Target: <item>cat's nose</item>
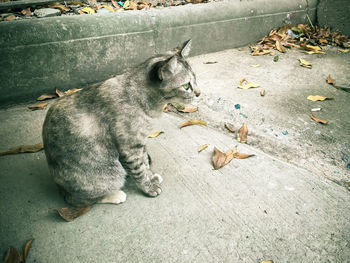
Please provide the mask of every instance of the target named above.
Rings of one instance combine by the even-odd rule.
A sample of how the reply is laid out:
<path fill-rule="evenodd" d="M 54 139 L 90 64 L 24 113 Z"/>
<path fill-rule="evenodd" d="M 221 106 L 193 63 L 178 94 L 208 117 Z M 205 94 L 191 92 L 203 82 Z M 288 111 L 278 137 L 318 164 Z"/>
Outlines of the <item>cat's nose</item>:
<path fill-rule="evenodd" d="M 200 96 L 200 90 L 196 88 L 195 90 L 194 88 L 194 93 L 196 97 Z"/>

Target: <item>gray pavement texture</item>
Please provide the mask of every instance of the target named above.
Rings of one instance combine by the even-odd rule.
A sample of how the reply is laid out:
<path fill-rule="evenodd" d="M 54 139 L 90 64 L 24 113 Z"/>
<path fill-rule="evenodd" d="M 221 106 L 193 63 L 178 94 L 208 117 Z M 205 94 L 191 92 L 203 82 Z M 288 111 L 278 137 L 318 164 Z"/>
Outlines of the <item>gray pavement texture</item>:
<path fill-rule="evenodd" d="M 49 175 L 44 153 L 23 154 L 0 157 L 0 199 L 0 250 L 3 256 L 10 244 L 20 249 L 28 238 L 35 238 L 29 253 L 28 262 L 259 262 L 264 259 L 280 262 L 350 262 L 350 196 L 345 184 L 349 179 L 349 172 L 343 159 L 350 155 L 349 138 L 349 93 L 336 89 L 324 82 L 329 73 L 340 85 L 349 86 L 349 53 L 343 55 L 334 48 L 328 48 L 325 55 L 307 55 L 297 50 L 289 50 L 284 54 L 279 54 L 279 62 L 273 62 L 273 56 L 251 57 L 247 47 L 192 57 L 190 61 L 196 74 L 202 94 L 193 104 L 199 107 L 199 113 L 181 114 L 165 113 L 153 123 L 154 130 L 165 131 L 158 137 L 148 140 L 148 146 L 152 161 L 153 170 L 163 176 L 163 192 L 158 198 L 149 198 L 140 193 L 135 187 L 132 180 L 128 180 L 124 190 L 128 196 L 126 202 L 120 205 L 95 205 L 89 213 L 70 223 L 65 222 L 52 210 L 66 206 Z M 30 112 L 25 104 L 0 110 L 0 151 L 21 144 L 34 144 L 41 141 L 41 128 L 46 110 Z M 238 151 L 257 155 L 243 160 L 235 159 L 219 170 L 213 170 L 211 159 L 214 145 L 222 151 L 230 150 L 234 145 L 238 145 Z M 229 122 L 238 128 L 245 122 L 249 128 L 248 144 L 239 144 L 234 137 L 222 128 L 224 122 Z M 266 91 L 265 97 L 260 97 L 258 89 L 241 90 L 236 88 L 239 80 L 244 77 L 260 84 Z M 208 127 L 192 126 L 179 129 L 179 124 L 184 120 L 199 118 L 208 122 Z M 313 121 L 309 118 L 310 108 L 321 107 L 323 111 L 315 113 L 318 117 L 329 120 L 329 124 L 324 126 Z M 332 101 L 312 102 L 305 99 L 310 94 L 334 97 Z M 314 64 L 312 69 L 300 67 L 298 61 L 300 56 Z M 208 148 L 201 153 L 197 153 L 198 146 L 209 143 Z M 217 64 L 203 64 L 209 61 L 217 61 Z M 235 108 L 236 103 L 241 105 L 239 110 Z M 260 64 L 256 69 L 250 66 Z"/>

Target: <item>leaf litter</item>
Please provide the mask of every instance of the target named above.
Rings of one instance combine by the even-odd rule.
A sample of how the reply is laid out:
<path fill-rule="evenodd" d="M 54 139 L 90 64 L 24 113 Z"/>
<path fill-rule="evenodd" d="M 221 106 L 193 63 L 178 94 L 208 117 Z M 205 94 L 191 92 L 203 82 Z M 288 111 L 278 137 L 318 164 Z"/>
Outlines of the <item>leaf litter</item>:
<path fill-rule="evenodd" d="M 246 143 L 247 141 L 248 128 L 247 127 L 245 123 L 243 123 L 243 124 L 239 130 L 238 129 L 237 136 L 237 141 L 242 143 Z"/>
<path fill-rule="evenodd" d="M 329 75 L 326 80 L 327 83 L 334 86 L 335 84 L 336 86 L 336 82 L 335 79 L 334 79 Z"/>
<path fill-rule="evenodd" d="M 306 24 L 291 25 L 287 24 L 278 28 L 272 29 L 268 35 L 263 37 L 256 45 L 251 46 L 251 55 L 258 56 L 270 54 L 273 49 L 277 50 L 282 53 L 286 52 L 288 48 L 298 48 L 305 51 L 309 54 L 325 54 L 322 50 L 322 46 L 329 45 L 342 47 L 346 48 L 350 47 L 349 39 L 338 31 L 331 32 L 329 27 L 310 26 Z M 350 49 L 344 49 L 346 53 Z"/>
<path fill-rule="evenodd" d="M 165 132 L 161 131 L 153 131 L 155 132 L 151 132 L 148 137 L 150 138 L 154 138 L 158 136 L 163 133 Z"/>
<path fill-rule="evenodd" d="M 83 215 L 90 211 L 91 207 L 89 206 L 85 207 L 68 207 L 62 208 L 57 210 L 58 214 L 65 220 L 68 222 L 70 222 Z"/>
<path fill-rule="evenodd" d="M 179 128 L 181 128 L 192 125 L 200 125 L 207 126 L 207 123 L 205 121 L 199 120 L 189 120 L 187 121 L 186 121 L 180 124 Z"/>
<path fill-rule="evenodd" d="M 317 95 L 310 95 L 306 98 L 309 100 L 314 102 L 317 101 L 332 100 L 333 100 L 333 98 Z"/>
<path fill-rule="evenodd" d="M 15 154 L 22 153 L 34 153 L 42 150 L 44 147 L 43 143 L 42 142 L 34 145 L 22 145 L 14 147 L 11 148 L 5 151 L 0 152 L 0 156 Z"/>
<path fill-rule="evenodd" d="M 329 121 L 323 120 L 317 117 L 312 114 L 309 116 L 315 121 L 322 124 L 327 124 L 328 122 Z"/>
<path fill-rule="evenodd" d="M 208 147 L 208 144 L 205 144 L 201 146 L 198 148 L 198 153 L 204 150 Z"/>
<path fill-rule="evenodd" d="M 212 157 L 212 161 L 214 169 L 216 170 L 226 165 L 235 158 L 238 159 L 245 159 L 254 156 L 254 154 L 249 154 L 241 153 L 237 152 L 237 146 L 236 146 L 231 150 L 229 150 L 224 153 L 219 150 L 214 146 L 213 154 Z"/>
<path fill-rule="evenodd" d="M 7 263 L 21 263 L 25 262 L 28 255 L 29 254 L 29 250 L 34 239 L 29 239 L 25 244 L 22 253 L 18 253 L 20 252 L 15 247 L 11 246 L 8 248 L 5 258 L 4 262 Z"/>
<path fill-rule="evenodd" d="M 260 84 L 252 82 L 249 82 L 246 78 L 242 78 L 239 82 L 239 86 L 237 88 L 243 89 L 247 89 L 260 87 Z"/>

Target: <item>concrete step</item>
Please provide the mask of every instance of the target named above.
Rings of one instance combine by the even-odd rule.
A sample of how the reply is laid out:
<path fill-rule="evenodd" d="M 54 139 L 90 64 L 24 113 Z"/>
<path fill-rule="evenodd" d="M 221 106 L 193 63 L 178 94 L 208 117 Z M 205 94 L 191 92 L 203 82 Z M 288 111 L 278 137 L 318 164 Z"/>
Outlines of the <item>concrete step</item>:
<path fill-rule="evenodd" d="M 4 22 L 0 22 L 0 43 L 1 47 L 0 60 L 0 105 L 27 100 L 44 92 L 52 91 L 56 88 L 63 89 L 78 87 L 103 80 L 143 61 L 147 58 L 155 54 L 170 50 L 186 40 L 193 39 L 193 45 L 192 56 L 241 46 L 255 42 L 273 28 L 288 23 L 308 23 L 307 14 L 313 22 L 316 18 L 316 0 L 279 1 L 255 0 L 257 1 L 225 1 L 165 8 L 161 10 L 131 11 L 105 14 L 59 17 Z"/>

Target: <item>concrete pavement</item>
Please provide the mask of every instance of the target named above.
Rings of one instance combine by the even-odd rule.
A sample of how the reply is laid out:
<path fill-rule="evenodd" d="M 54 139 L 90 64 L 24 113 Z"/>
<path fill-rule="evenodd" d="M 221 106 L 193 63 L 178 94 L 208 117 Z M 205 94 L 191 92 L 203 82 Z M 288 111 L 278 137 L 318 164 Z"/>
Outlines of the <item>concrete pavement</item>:
<path fill-rule="evenodd" d="M 27 262 L 258 262 L 262 260 L 273 260 L 277 262 L 346 262 L 350 257 L 350 196 L 345 184 L 349 179 L 349 171 L 341 157 L 347 158 L 349 154 L 349 93 L 333 88 L 324 82 L 329 73 L 342 85 L 348 84 L 349 54 L 339 53 L 334 47 L 326 51 L 326 55 L 307 55 L 295 50 L 282 54 L 278 62 L 273 62 L 273 56 L 255 57 L 250 56 L 248 47 L 193 57 L 190 61 L 197 75 L 202 94 L 194 104 L 199 106 L 199 112 L 188 114 L 162 114 L 161 119 L 154 119 L 154 130 L 163 130 L 164 134 L 147 141 L 153 164 L 153 170 L 164 176 L 163 193 L 155 199 L 146 197 L 137 190 L 130 179 L 126 185 L 127 201 L 121 205 L 97 205 L 87 214 L 70 223 L 63 222 L 52 210 L 65 205 L 48 173 L 44 152 L 0 157 L 0 199 L 0 250 L 3 254 L 10 245 L 21 248 L 27 239 L 34 238 Z M 28 111 L 25 104 L 0 110 L 0 151 L 21 144 L 34 144 L 41 141 L 41 127 L 46 111 Z M 211 157 L 214 145 L 224 152 L 237 144 L 240 152 L 255 154 L 257 156 L 242 160 L 235 159 L 219 170 L 212 170 Z M 224 122 L 231 122 L 237 129 L 244 121 L 249 127 L 248 145 L 237 143 L 234 137 L 222 128 Z M 266 91 L 265 97 L 260 97 L 258 89 L 242 90 L 235 88 L 242 77 L 260 84 Z M 179 129 L 178 125 L 185 119 L 199 118 L 208 121 L 209 127 L 192 126 Z M 310 107 L 323 107 L 318 117 L 330 120 L 326 127 L 309 119 Z M 312 103 L 305 98 L 310 94 L 334 97 L 333 101 L 316 102 Z M 311 70 L 298 66 L 298 57 L 304 57 L 314 65 Z M 196 151 L 201 144 L 210 144 L 201 154 Z M 217 61 L 217 64 L 202 64 L 209 61 Z M 261 64 L 257 69 L 249 65 Z M 239 110 L 235 108 L 236 103 L 241 105 Z"/>

